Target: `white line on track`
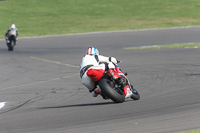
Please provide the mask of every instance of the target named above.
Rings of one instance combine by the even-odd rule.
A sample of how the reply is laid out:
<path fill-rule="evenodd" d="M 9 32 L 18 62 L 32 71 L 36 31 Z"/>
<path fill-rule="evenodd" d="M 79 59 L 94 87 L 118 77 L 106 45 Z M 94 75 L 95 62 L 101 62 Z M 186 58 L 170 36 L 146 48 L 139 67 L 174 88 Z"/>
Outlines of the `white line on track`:
<path fill-rule="evenodd" d="M 75 74 L 62 77 L 58 78 L 56 78 L 48 80 L 41 81 L 29 83 L 20 85 L 13 86 L 4 88 L 0 88 L 0 90 L 3 90 L 16 88 L 29 86 L 39 84 L 45 83 L 49 82 L 56 81 L 63 79 L 69 78 L 72 77 L 80 75 L 78 74 L 80 73 L 75 73 Z"/>
<path fill-rule="evenodd" d="M 70 75 L 58 78 L 47 80 L 41 81 L 30 83 L 19 85 L 8 87 L 4 88 L 0 88 L 0 90 L 10 89 L 15 88 L 28 86 L 38 84 L 49 82 L 56 81 L 58 80 L 67 78 L 72 77 L 79 75 L 79 73 L 75 73 L 75 74 Z M 31 57 L 33 56 L 29 57 L 36 60 L 39 60 L 45 62 L 54 63 L 55 64 L 64 65 L 68 67 L 79 68 L 79 66 L 68 64 L 63 63 L 55 61 L 44 59 L 36 57 Z"/>
<path fill-rule="evenodd" d="M 0 102 L 0 109 L 1 109 L 5 106 L 6 102 Z"/>
<path fill-rule="evenodd" d="M 72 64 L 67 64 L 55 61 L 44 59 L 36 57 L 31 56 L 30 58 L 37 60 L 38 60 L 51 63 L 62 65 L 69 66 L 67 67 L 79 68 L 79 66 L 71 65 Z"/>

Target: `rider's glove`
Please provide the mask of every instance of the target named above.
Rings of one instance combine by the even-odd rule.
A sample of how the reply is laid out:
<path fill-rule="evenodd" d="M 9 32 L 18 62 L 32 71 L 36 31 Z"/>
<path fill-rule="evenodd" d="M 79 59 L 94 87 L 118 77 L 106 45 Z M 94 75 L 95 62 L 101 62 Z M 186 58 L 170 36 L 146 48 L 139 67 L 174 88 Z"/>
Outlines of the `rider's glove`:
<path fill-rule="evenodd" d="M 114 57 L 109 57 L 109 61 L 112 62 L 116 64 L 121 62 L 123 62 L 118 60 Z"/>
<path fill-rule="evenodd" d="M 117 63 L 121 63 L 123 61 L 117 60 Z"/>

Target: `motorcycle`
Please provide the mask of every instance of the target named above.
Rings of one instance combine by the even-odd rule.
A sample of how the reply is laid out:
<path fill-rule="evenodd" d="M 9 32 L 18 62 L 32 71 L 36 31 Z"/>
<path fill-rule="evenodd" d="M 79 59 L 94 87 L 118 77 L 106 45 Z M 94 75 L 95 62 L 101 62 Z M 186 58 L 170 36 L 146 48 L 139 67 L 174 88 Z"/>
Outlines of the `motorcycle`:
<path fill-rule="evenodd" d="M 133 87 L 128 79 L 127 74 L 126 72 L 125 74 L 117 64 L 115 64 L 115 68 L 118 74 L 122 75 L 120 76 L 122 77 L 117 80 L 114 80 L 110 73 L 106 72 L 105 72 L 103 76 L 98 83 L 98 85 L 101 90 L 101 94 L 104 99 L 110 99 L 116 103 L 121 103 L 125 101 L 125 99 L 126 99 L 130 98 L 134 100 L 138 100 L 140 99 L 140 95 L 137 90 Z"/>
<path fill-rule="evenodd" d="M 7 39 L 6 37 L 7 48 L 8 46 L 8 51 L 13 51 L 14 49 L 15 44 L 16 46 L 16 36 L 14 35 L 10 35 Z"/>

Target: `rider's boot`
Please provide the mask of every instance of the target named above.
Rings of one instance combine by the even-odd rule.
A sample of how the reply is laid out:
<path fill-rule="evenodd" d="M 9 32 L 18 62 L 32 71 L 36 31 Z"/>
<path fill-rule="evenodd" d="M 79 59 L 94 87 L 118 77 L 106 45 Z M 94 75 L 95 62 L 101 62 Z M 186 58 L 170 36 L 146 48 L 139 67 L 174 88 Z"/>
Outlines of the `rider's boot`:
<path fill-rule="evenodd" d="M 101 95 L 101 90 L 98 88 L 96 88 L 91 92 L 93 97 L 97 97 L 100 93 Z"/>
<path fill-rule="evenodd" d="M 101 89 L 97 88 L 96 88 L 91 92 L 93 97 L 98 97 L 96 96 L 101 95 L 103 99 L 107 100 L 109 98 L 107 97 L 101 93 Z"/>

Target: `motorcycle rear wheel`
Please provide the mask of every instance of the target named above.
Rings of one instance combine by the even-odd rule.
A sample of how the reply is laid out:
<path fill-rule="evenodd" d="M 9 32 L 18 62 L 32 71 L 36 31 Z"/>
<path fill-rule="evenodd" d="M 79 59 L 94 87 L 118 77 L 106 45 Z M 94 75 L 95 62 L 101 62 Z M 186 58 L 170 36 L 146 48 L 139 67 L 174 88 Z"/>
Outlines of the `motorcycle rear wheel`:
<path fill-rule="evenodd" d="M 105 95 L 109 98 L 116 103 L 121 103 L 125 101 L 125 96 L 123 92 L 118 88 L 115 88 L 115 83 L 107 79 L 101 79 L 99 82 L 99 86 L 103 94 L 104 95 Z"/>
<path fill-rule="evenodd" d="M 8 51 L 13 51 L 14 49 L 14 41 L 12 39 L 9 44 L 8 42 Z"/>

